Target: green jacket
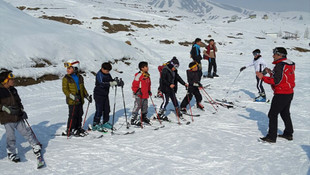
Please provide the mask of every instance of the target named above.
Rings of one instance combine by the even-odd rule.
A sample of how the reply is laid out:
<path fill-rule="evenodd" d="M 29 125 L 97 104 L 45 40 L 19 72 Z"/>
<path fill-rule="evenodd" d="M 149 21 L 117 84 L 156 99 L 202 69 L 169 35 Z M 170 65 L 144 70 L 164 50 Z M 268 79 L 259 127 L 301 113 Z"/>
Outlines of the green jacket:
<path fill-rule="evenodd" d="M 77 85 L 76 84 L 74 80 L 71 76 L 72 75 L 66 74 L 62 80 L 62 89 L 64 93 L 66 96 L 66 103 L 69 105 L 76 105 L 80 103 L 72 100 L 69 96 L 70 94 L 75 95 L 79 94 L 78 93 Z M 76 75 L 80 78 L 79 79 L 80 92 L 81 100 L 82 104 L 84 104 L 84 98 L 88 97 L 89 96 L 87 90 L 86 90 L 84 85 L 84 81 L 83 77 L 79 74 Z"/>

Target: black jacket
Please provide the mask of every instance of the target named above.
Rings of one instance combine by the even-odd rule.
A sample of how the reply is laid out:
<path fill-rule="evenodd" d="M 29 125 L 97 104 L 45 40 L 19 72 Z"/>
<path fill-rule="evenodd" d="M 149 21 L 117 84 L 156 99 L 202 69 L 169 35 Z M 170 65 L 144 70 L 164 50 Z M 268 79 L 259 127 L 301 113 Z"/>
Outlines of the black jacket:
<path fill-rule="evenodd" d="M 192 47 L 190 54 L 191 54 L 192 59 L 196 62 L 200 64 L 202 59 L 200 52 L 201 52 L 200 50 L 200 46 L 196 44 L 195 43 Z"/>
<path fill-rule="evenodd" d="M 181 77 L 179 75 L 177 71 L 178 70 L 173 71 L 167 66 L 165 66 L 162 71 L 160 81 L 160 90 L 164 93 L 168 93 L 172 91 L 177 92 L 177 82 L 182 83 L 180 84 L 185 85 L 185 83 Z M 173 84 L 176 86 L 173 89 L 171 88 L 170 87 L 171 84 Z"/>
<path fill-rule="evenodd" d="M 15 106 L 21 109 L 23 109 L 23 104 L 22 106 L 21 100 L 16 89 L 17 88 L 11 87 L 8 89 L 2 86 L 4 85 L 0 84 L 0 123 L 3 124 L 9 123 L 12 122 L 16 122 L 22 119 L 21 116 L 22 115 L 11 115 L 4 111 L 2 111 L 2 107 L 3 105 L 8 106 Z"/>
<path fill-rule="evenodd" d="M 188 80 L 189 87 L 188 91 L 192 93 L 193 91 L 198 90 L 198 87 L 197 86 L 193 86 L 194 83 L 200 83 L 201 79 L 201 77 L 198 71 L 195 71 L 187 70 L 187 82 Z"/>

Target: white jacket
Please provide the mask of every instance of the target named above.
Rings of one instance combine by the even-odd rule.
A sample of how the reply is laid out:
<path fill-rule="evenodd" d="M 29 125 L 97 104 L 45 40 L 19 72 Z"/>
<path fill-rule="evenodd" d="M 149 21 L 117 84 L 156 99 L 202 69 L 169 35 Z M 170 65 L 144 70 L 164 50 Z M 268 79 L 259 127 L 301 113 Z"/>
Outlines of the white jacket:
<path fill-rule="evenodd" d="M 246 66 L 247 68 L 251 66 L 254 66 L 255 72 L 264 72 L 262 71 L 266 68 L 266 64 L 262 57 L 261 57 L 256 60 L 252 60 L 254 61 L 250 64 Z"/>

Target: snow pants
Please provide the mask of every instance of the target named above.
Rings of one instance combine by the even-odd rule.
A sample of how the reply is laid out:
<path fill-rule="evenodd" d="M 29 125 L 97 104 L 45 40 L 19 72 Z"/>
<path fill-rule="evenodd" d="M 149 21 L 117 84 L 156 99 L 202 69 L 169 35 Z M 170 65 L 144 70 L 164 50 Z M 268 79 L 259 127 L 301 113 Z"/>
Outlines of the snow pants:
<path fill-rule="evenodd" d="M 134 107 L 132 113 L 133 116 L 138 116 L 139 111 L 141 108 L 141 113 L 143 114 L 147 114 L 148 112 L 148 99 L 143 99 L 136 95 L 135 94 L 135 98 Z"/>
<path fill-rule="evenodd" d="M 8 123 L 4 124 L 4 126 L 6 130 L 7 146 L 6 145 L 7 151 L 7 153 L 11 153 L 16 154 L 16 143 L 15 130 L 17 130 L 29 143 L 32 147 L 35 145 L 39 144 L 38 140 L 36 138 L 33 134 L 29 127 L 28 128 L 23 120 L 20 120 L 20 121 L 13 123 Z"/>
<path fill-rule="evenodd" d="M 264 81 L 260 79 L 256 76 L 257 84 L 256 86 L 258 90 L 259 95 L 260 94 L 265 94 L 265 92 L 264 88 L 262 84 L 264 84 L 262 82 Z"/>
<path fill-rule="evenodd" d="M 101 119 L 101 116 L 103 116 L 103 124 L 109 121 L 110 115 L 109 117 L 110 110 L 109 97 L 107 96 L 95 96 L 95 100 L 96 110 L 94 117 L 93 123 L 95 124 L 99 124 Z"/>
<path fill-rule="evenodd" d="M 202 101 L 202 97 L 201 95 L 198 87 L 189 87 L 188 92 L 188 94 L 186 95 L 181 103 L 180 107 L 182 108 L 186 108 L 186 107 L 189 103 L 191 100 L 194 94 L 196 101 L 197 104 L 201 102 Z"/>
<path fill-rule="evenodd" d="M 169 97 L 171 99 L 173 104 L 175 108 L 178 108 L 178 102 L 176 98 L 175 92 L 172 90 L 168 92 L 164 92 L 163 101 L 160 107 L 162 109 L 160 110 L 165 110 L 167 105 L 168 105 L 169 101 Z"/>
<path fill-rule="evenodd" d="M 217 68 L 216 59 L 214 58 L 209 58 L 208 73 L 208 75 L 211 75 L 212 68 L 213 66 L 213 74 L 216 74 L 217 70 Z"/>
<path fill-rule="evenodd" d="M 83 105 L 81 104 L 77 104 L 79 105 L 68 105 L 69 111 L 68 117 L 67 128 L 68 130 L 70 127 L 70 133 L 72 130 L 73 129 L 80 129 L 82 124 L 83 109 Z M 70 124 L 71 125 L 71 129 L 70 126 Z"/>
<path fill-rule="evenodd" d="M 293 132 L 293 127 L 290 114 L 290 108 L 291 102 L 293 98 L 293 94 L 275 94 L 272 100 L 271 106 L 268 114 L 269 122 L 269 129 L 267 137 L 268 137 L 273 140 L 276 140 L 277 136 L 278 124 L 278 114 L 280 114 L 285 126 L 285 128 L 283 134 L 286 135 L 292 136 Z"/>

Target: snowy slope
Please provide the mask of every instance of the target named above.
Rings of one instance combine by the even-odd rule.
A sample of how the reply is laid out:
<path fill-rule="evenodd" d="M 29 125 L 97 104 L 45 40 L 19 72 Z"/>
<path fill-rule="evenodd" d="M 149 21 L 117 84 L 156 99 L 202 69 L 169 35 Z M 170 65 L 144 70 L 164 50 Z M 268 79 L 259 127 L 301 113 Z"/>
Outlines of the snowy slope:
<path fill-rule="evenodd" d="M 168 12 L 160 12 L 163 8 L 150 6 L 147 2 L 128 0 L 119 1 L 105 0 L 55 0 L 47 2 L 40 0 L 12 0 L 13 6 L 40 7 L 38 11 L 28 10 L 19 11 L 0 0 L 0 39 L 9 44 L 1 45 L 0 66 L 13 68 L 15 74 L 36 76 L 44 72 L 54 72 L 65 73 L 62 62 L 72 55 L 82 61 L 81 66 L 86 70 L 85 85 L 90 94 L 93 90 L 95 81 L 93 75 L 88 71 L 97 71 L 103 61 L 129 56 L 133 58 L 130 67 L 120 62 L 112 67 L 124 71 L 123 75 L 112 70 L 112 77 L 118 76 L 125 80 L 124 92 L 127 112 L 129 117 L 134 106 L 130 88 L 134 73 L 137 72 L 137 64 L 141 59 L 149 62 L 153 94 L 157 91 L 159 74 L 156 66 L 176 55 L 181 63 L 179 74 L 186 80 L 185 71 L 190 60 L 189 55 L 190 47 L 180 46 L 178 42 L 191 41 L 198 37 L 209 40 L 209 33 L 218 44 L 217 60 L 219 79 L 203 79 L 202 84 L 212 84 L 207 91 L 215 100 L 224 98 L 246 107 L 233 109 L 219 108 L 217 114 L 211 114 L 215 111 L 210 104 L 205 103 L 206 112 L 197 111 L 192 100 L 192 112 L 202 114 L 189 125 L 178 125 L 174 123 L 164 123 L 165 127 L 155 132 L 152 127 L 133 129 L 137 133 L 125 136 L 105 134 L 102 139 L 94 139 L 100 133 L 92 133 L 86 138 L 69 138 L 53 136 L 65 130 L 68 113 L 64 95 L 61 90 L 61 80 L 52 81 L 25 87 L 17 87 L 26 111 L 29 116 L 29 122 L 43 145 L 43 151 L 47 166 L 39 171 L 35 169 L 35 159 L 27 142 L 17 133 L 17 145 L 22 162 L 18 164 L 7 161 L 5 146 L 6 139 L 4 127 L 0 127 L 0 168 L 2 174 L 178 174 L 275 174 L 304 175 L 310 173 L 310 124 L 308 117 L 310 100 L 309 91 L 310 87 L 309 52 L 301 53 L 290 49 L 294 47 L 308 48 L 309 39 L 285 40 L 266 36 L 262 31 L 269 32 L 287 31 L 303 33 L 308 21 L 305 17 L 303 21 L 291 19 L 295 14 L 286 13 L 289 19 L 274 15 L 271 20 L 253 19 L 243 19 L 235 23 L 225 23 L 221 20 L 205 20 L 194 13 L 171 6 Z M 291 111 L 295 131 L 293 142 L 278 139 L 276 144 L 265 144 L 257 142 L 258 137 L 266 135 L 268 127 L 267 115 L 270 105 L 249 102 L 257 94 L 254 71 L 250 68 L 241 73 L 235 84 L 231 84 L 238 74 L 240 68 L 252 61 L 251 51 L 259 47 L 268 66 L 272 68 L 272 47 L 283 46 L 288 48 L 288 57 L 296 63 L 296 86 Z M 148 20 L 148 24 L 168 26 L 143 29 L 132 26 L 135 32 L 119 32 L 111 34 L 102 31 L 102 20 L 95 20 L 91 18 L 103 16 L 139 20 Z M 116 97 L 116 128 L 120 128 L 120 132 L 125 132 L 126 128 L 122 125 L 125 120 L 121 91 L 118 87 Z M 44 14 L 50 16 L 68 16 L 83 21 L 82 25 L 68 25 L 38 18 Z M 39 69 L 29 67 L 34 63 L 29 57 L 45 57 L 57 65 Z M 95 104 L 90 104 L 86 124 L 91 123 L 95 112 Z M 236 11 L 217 9 L 228 14 L 214 14 L 222 17 L 235 15 Z M 187 91 L 180 85 L 177 96 L 180 102 Z M 177 121 L 174 113 L 169 110 L 174 107 L 169 103 L 167 114 L 173 121 Z M 110 94 L 111 111 L 113 111 L 115 89 L 111 89 Z M 106 20 L 113 24 L 123 24 L 130 25 L 130 21 Z M 160 44 L 159 41 L 164 39 L 175 40 L 174 44 Z M 272 98 L 272 92 L 269 86 L 264 84 L 268 98 Z M 149 100 L 149 118 L 154 114 L 154 108 Z M 284 130 L 283 122 L 279 118 L 279 134 Z M 185 15 L 178 21 L 167 20 L 170 17 L 175 17 Z M 153 98 L 157 109 L 162 100 Z M 123 43 L 130 40 L 133 46 L 128 46 Z M 207 62 L 203 60 L 203 67 L 206 72 Z M 175 4 L 182 1 L 169 1 Z M 227 36 L 239 37 L 240 39 L 232 38 Z M 264 37 L 267 39 L 259 39 L 255 37 Z M 155 126 L 160 124 L 154 120 Z M 230 89 L 229 94 L 225 93 Z M 23 24 L 22 29 L 19 24 Z"/>

